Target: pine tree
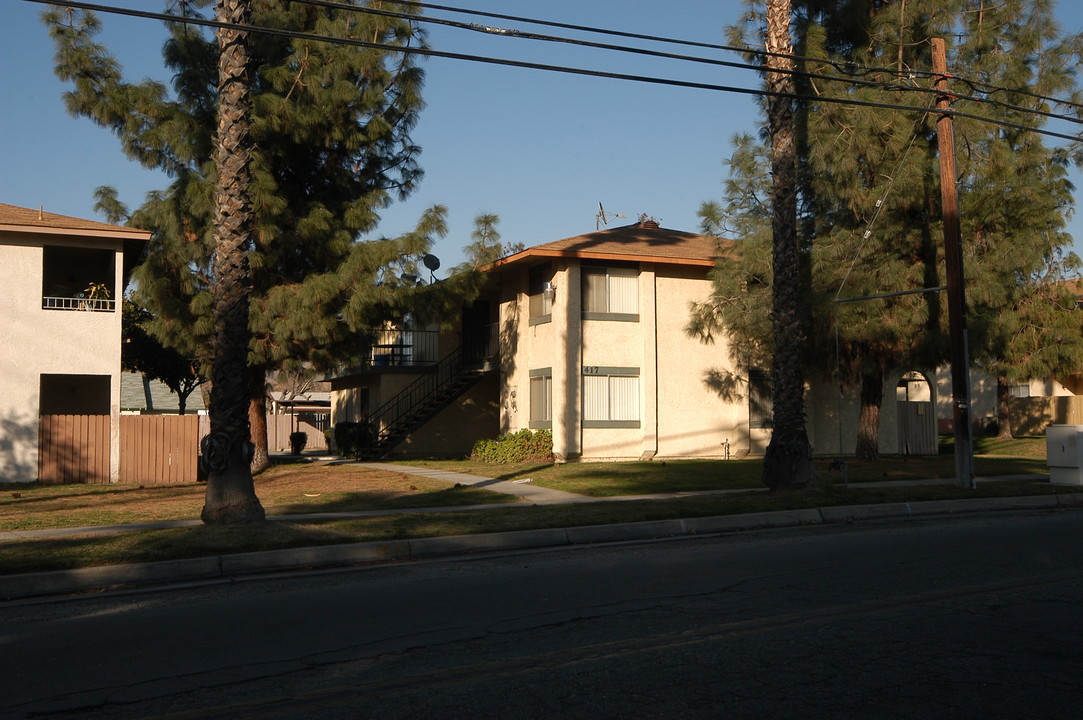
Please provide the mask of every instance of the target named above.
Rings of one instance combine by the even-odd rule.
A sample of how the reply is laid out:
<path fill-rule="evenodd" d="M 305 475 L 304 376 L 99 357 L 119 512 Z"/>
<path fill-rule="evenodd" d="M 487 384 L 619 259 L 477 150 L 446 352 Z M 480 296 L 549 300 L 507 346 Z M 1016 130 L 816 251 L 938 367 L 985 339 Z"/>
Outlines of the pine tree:
<path fill-rule="evenodd" d="M 164 346 L 145 329 L 154 318 L 147 310 L 130 299 L 124 299 L 122 309 L 122 367 L 125 371 L 138 373 L 145 377 L 162 382 L 178 399 L 178 414 L 185 414 L 188 397 L 207 380 L 201 373 L 198 360 L 181 354 L 174 349 Z"/>
<path fill-rule="evenodd" d="M 417 147 L 409 138 L 422 104 L 420 93 L 423 75 L 410 53 L 255 33 L 249 38 L 252 88 L 251 279 L 247 384 L 257 470 L 266 459 L 266 435 L 258 430 L 264 418 L 267 373 L 299 366 L 329 367 L 346 357 L 363 355 L 366 333 L 386 318 L 402 315 L 418 291 L 398 279 L 447 229 L 443 207 L 425 212 L 415 231 L 398 238 L 373 238 L 381 209 L 412 191 L 421 177 Z M 164 170 L 173 179 L 167 188 L 150 194 L 132 221 L 154 233 L 146 261 L 134 272 L 140 299 L 156 317 L 152 330 L 168 345 L 207 361 L 213 327 L 212 312 L 214 209 L 217 45 L 207 33 L 179 20 L 200 15 L 208 0 L 179 0 L 170 7 L 179 22 L 171 23 L 162 56 L 173 77 L 171 89 L 152 81 L 128 83 L 107 49 L 94 42 L 101 23 L 92 12 L 53 9 L 44 15 L 57 49 L 56 73 L 73 87 L 64 97 L 68 110 L 114 131 L 128 157 L 148 167 Z M 373 42 L 404 49 L 424 44 L 424 35 L 412 20 L 276 0 L 252 0 L 252 24 L 258 26 Z M 407 15 L 417 12 L 410 6 L 379 2 L 380 7 Z"/>
<path fill-rule="evenodd" d="M 1010 386 L 1038 378 L 1064 377 L 1083 363 L 1083 319 L 1076 308 L 1077 301 L 1064 282 L 1080 268 L 1079 258 L 1066 250 L 1072 241 L 1065 231 L 1065 217 L 1073 210 L 1072 188 L 1067 178 L 1068 154 L 1063 150 L 1050 150 L 1040 135 L 1013 128 L 966 128 L 974 122 L 964 119 L 964 128 L 979 140 L 971 143 L 964 170 L 962 217 L 972 241 L 969 260 L 971 326 L 978 341 L 975 359 L 997 382 L 997 424 L 1001 437 L 1012 437 L 1008 398 Z M 1040 110 L 1049 109 L 1026 92 L 1047 96 L 1072 97 L 1078 93 L 1073 66 L 1079 52 L 1079 37 L 1061 37 L 1050 3 L 1013 0 L 995 3 L 977 0 L 964 17 L 967 32 L 957 51 L 958 61 L 968 69 L 967 78 L 986 84 L 1025 90 L 992 95 L 1002 103 Z M 1042 118 L 1021 109 L 1002 108 L 1000 117 L 1021 126 L 1039 127 Z"/>
<path fill-rule="evenodd" d="M 1031 92 L 1069 96 L 1076 90 L 1072 68 L 1078 57 L 1078 38 L 1060 38 L 1047 1 L 1015 0 L 996 4 L 977 0 L 908 0 L 856 2 L 843 5 L 807 0 L 798 4 L 799 54 L 830 60 L 803 64 L 801 70 L 835 76 L 844 68 L 858 71 L 855 84 L 810 78 L 797 125 L 807 130 L 799 146 L 801 227 L 810 255 L 813 339 L 807 359 L 821 378 L 839 370 L 842 384 L 860 393 L 856 448 L 861 459 L 878 458 L 879 413 L 886 371 L 902 367 L 934 368 L 945 358 L 946 319 L 939 293 L 917 291 L 942 285 L 941 231 L 934 118 L 921 112 L 932 100 L 909 70 L 929 68 L 928 39 L 966 29 L 948 60 L 955 75 L 1020 90 L 992 97 L 1008 104 L 1041 109 Z M 1064 216 L 1072 208 L 1063 152 L 1050 150 L 1037 134 L 1003 129 L 991 123 L 959 120 L 955 143 L 970 153 L 960 167 L 960 193 L 971 322 L 971 355 L 1005 381 L 1043 376 L 1079 366 L 1079 319 L 1059 283 L 1079 262 L 1065 250 Z M 706 232 L 737 229 L 739 239 L 725 271 L 716 273 L 714 298 L 698 309 L 689 328 L 702 334 L 723 326 L 743 339 L 735 345 L 757 348 L 758 322 L 767 308 L 759 283 L 774 282 L 764 271 L 762 189 L 767 173 L 765 149 L 746 136 L 733 155 L 723 203 L 707 203 L 701 212 Z M 1042 119 L 1028 111 L 982 105 L 965 108 L 1034 127 Z M 916 107 L 914 113 L 822 102 L 825 96 Z M 916 293 L 843 304 L 836 301 L 905 291 Z"/>

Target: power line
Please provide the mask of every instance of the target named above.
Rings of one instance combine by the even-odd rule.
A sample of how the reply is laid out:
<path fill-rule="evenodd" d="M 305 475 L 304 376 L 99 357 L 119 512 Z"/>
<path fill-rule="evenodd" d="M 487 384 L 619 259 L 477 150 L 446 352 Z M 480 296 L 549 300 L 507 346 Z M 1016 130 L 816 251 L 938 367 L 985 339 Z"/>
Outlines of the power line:
<path fill-rule="evenodd" d="M 412 0 L 398 0 L 398 4 L 425 9 L 430 9 L 512 21 L 633 39 L 734 52 L 761 57 L 778 56 L 811 63 L 823 63 L 835 68 L 846 78 L 859 74 L 866 75 L 876 73 L 900 75 L 898 68 L 869 66 L 851 61 L 842 61 L 819 57 L 773 53 L 754 48 L 702 42 L 551 21 L 525 17 L 467 9 Z M 963 82 L 975 90 L 982 86 L 990 89 L 984 92 L 1011 92 L 1062 105 L 1083 109 L 1083 104 L 1072 101 L 1034 93 L 1026 90 L 1009 88 L 953 76 L 953 80 Z M 904 74 L 912 78 L 938 78 L 937 74 L 930 70 L 908 69 Z M 299 2 L 317 3 L 321 0 L 295 0 Z"/>
<path fill-rule="evenodd" d="M 661 85 L 749 95 L 757 97 L 776 97 L 793 100 L 819 102 L 904 112 L 925 112 L 914 106 L 855 99 L 774 92 L 765 90 L 649 76 L 593 70 L 573 67 L 435 50 L 431 48 L 403 46 L 249 25 L 239 25 L 193 16 L 182 16 L 82 2 L 78 0 L 25 0 L 32 2 L 160 21 L 196 25 L 205 27 L 232 29 L 290 38 L 426 56 L 585 76 Z M 1032 132 L 1069 141 L 1078 141 L 1079 137 L 985 116 L 947 109 L 940 114 L 986 122 L 1005 128 Z M 1060 119 L 1071 120 L 1071 118 L 1056 116 Z"/>
<path fill-rule="evenodd" d="M 302 4 L 435 24 L 510 38 L 562 43 L 580 46 L 682 61 L 763 72 L 765 67 L 760 65 L 693 56 L 555 36 L 506 28 L 498 28 L 428 16 L 422 16 L 330 0 L 293 0 Z M 566 27 L 588 32 L 626 36 L 660 42 L 665 42 L 754 54 L 764 57 L 778 54 L 740 49 L 732 46 L 718 45 L 588 27 L 449 7 L 415 2 L 399 2 L 406 5 L 515 20 L 519 22 Z M 831 75 L 800 70 L 779 69 L 778 72 L 813 80 L 823 80 L 892 91 L 938 94 L 934 88 L 861 79 L 848 75 Z M 970 95 L 956 94 L 952 98 L 993 105 L 1008 110 L 1083 124 L 1083 119 Z M 1019 92 L 1036 98 L 1069 105 L 1074 103 L 986 84 L 991 89 L 985 92 Z M 826 59 L 797 56 L 787 56 L 810 62 L 827 63 L 838 69 L 838 64 Z M 894 75 L 900 74 L 897 70 L 868 68 L 862 73 L 883 72 Z M 977 91 L 978 82 L 954 77 Z M 910 77 L 918 77 L 913 73 L 906 73 Z M 936 77 L 930 72 L 927 77 Z"/>

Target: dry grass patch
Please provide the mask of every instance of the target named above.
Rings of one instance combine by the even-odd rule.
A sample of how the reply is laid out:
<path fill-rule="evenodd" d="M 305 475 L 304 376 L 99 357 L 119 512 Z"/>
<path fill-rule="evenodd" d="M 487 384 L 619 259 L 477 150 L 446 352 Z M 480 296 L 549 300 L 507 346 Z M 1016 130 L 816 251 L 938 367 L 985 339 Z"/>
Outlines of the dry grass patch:
<path fill-rule="evenodd" d="M 452 487 L 446 482 L 350 465 L 322 465 L 310 463 L 293 463 L 275 466 L 255 478 L 256 492 L 269 515 L 275 515 L 449 506 L 515 502 L 514 497 L 468 487 Z M 198 518 L 204 501 L 205 486 L 201 484 L 175 485 L 42 485 L 36 484 L 0 484 L 0 530 L 20 530 L 112 525 Z"/>

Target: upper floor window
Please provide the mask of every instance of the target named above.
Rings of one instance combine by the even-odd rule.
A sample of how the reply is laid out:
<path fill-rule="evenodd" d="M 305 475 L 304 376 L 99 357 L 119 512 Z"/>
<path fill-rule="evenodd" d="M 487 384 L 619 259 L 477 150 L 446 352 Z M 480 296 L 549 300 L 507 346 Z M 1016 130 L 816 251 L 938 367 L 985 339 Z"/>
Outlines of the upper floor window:
<path fill-rule="evenodd" d="M 552 305 L 554 295 L 552 287 L 553 270 L 549 262 L 530 269 L 528 279 L 529 311 L 529 324 L 533 325 L 551 321 Z"/>
<path fill-rule="evenodd" d="M 45 246 L 43 250 L 42 295 L 42 307 L 47 309 L 70 310 L 110 311 L 116 310 L 115 266 L 116 254 L 113 250 L 59 246 Z"/>
<path fill-rule="evenodd" d="M 626 321 L 636 322 L 639 318 L 638 307 L 638 269 L 633 267 L 596 267 L 586 266 L 582 272 L 583 302 L 583 318 L 588 319 Z"/>

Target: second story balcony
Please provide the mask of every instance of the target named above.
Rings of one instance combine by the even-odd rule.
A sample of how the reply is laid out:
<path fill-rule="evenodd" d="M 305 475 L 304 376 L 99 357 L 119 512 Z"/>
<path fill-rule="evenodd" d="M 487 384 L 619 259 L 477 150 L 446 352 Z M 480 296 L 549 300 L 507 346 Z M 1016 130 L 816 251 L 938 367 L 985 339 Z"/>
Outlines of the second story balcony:
<path fill-rule="evenodd" d="M 48 245 L 43 248 L 42 297 L 42 308 L 48 310 L 106 312 L 116 312 L 116 261 L 117 253 L 112 250 Z"/>
<path fill-rule="evenodd" d="M 435 364 L 440 358 L 439 331 L 433 330 L 381 330 L 376 333 L 369 357 L 369 364 L 376 367 L 422 366 Z"/>

